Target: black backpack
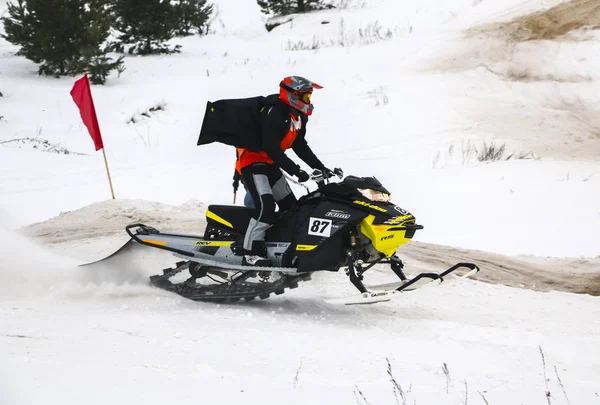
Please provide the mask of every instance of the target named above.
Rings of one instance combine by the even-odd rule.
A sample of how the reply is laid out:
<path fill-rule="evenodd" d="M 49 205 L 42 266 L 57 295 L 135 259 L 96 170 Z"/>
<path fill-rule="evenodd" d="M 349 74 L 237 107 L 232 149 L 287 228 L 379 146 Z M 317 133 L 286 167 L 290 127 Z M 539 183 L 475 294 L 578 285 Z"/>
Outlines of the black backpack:
<path fill-rule="evenodd" d="M 261 137 L 261 132 L 260 113 L 265 105 L 271 104 L 271 96 L 267 97 L 259 96 L 255 97 L 242 99 L 226 99 L 213 102 L 207 102 L 206 109 L 197 145 L 205 145 L 213 142 L 217 142 L 233 146 L 237 148 L 243 148 L 255 151 L 260 151 L 262 146 Z"/>

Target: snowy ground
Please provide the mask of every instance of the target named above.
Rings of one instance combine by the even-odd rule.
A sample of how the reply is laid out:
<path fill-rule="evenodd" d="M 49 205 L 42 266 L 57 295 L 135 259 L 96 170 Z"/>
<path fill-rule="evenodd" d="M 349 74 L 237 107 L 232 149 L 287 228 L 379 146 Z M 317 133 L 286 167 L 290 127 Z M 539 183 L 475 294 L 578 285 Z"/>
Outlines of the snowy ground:
<path fill-rule="evenodd" d="M 195 403 L 205 401 L 261 403 L 456 404 L 600 404 L 599 297 L 567 291 L 598 293 L 600 268 L 600 122 L 599 31 L 583 27 L 557 38 L 520 42 L 509 35 L 521 16 L 555 7 L 559 0 L 345 1 L 347 8 L 300 16 L 266 34 L 258 7 L 252 1 L 218 0 L 219 16 L 209 37 L 176 39 L 184 47 L 180 55 L 143 58 L 126 56 L 127 71 L 92 89 L 118 200 L 111 201 L 101 154 L 95 152 L 69 94 L 75 78 L 52 79 L 35 76 L 36 65 L 14 54 L 17 48 L 0 39 L 0 142 L 21 138 L 46 139 L 81 155 L 51 153 L 13 142 L 0 144 L 0 272 L 5 280 L 0 289 L 0 404 Z M 198 304 L 145 286 L 145 277 L 157 271 L 158 258 L 148 267 L 134 267 L 98 274 L 83 273 L 77 265 L 106 255 L 126 241 L 123 226 L 141 220 L 162 230 L 201 233 L 207 203 L 231 203 L 232 149 L 221 145 L 195 147 L 206 100 L 274 93 L 282 76 L 300 74 L 326 86 L 312 97 L 317 108 L 309 123 L 308 142 L 327 165 L 343 167 L 348 174 L 377 176 L 393 194 L 394 202 L 412 212 L 426 228 L 400 253 L 414 272 L 435 269 L 464 260 L 476 261 L 483 268 L 479 279 L 418 291 L 393 302 L 364 307 L 339 307 L 323 300 L 353 292 L 344 274 L 319 274 L 298 289 L 262 302 L 233 305 Z M 533 158 L 479 163 L 474 152 L 484 141 Z M 592 1 L 580 0 L 558 14 L 563 20 L 581 10 L 593 17 Z M 395 398 L 386 357 L 405 398 Z M 371 276 L 374 283 L 389 280 L 389 273 L 377 268 Z M 158 104 L 165 108 L 146 117 L 140 114 Z"/>
<path fill-rule="evenodd" d="M 49 232 L 45 239 L 56 241 L 49 250 L 14 234 L 2 235 L 3 276 L 10 281 L 0 287 L 2 328 L 0 349 L 5 360 L 0 367 L 3 378 L 3 404 L 76 403 L 102 404 L 107 402 L 160 404 L 168 400 L 191 404 L 200 400 L 257 403 L 395 403 L 393 386 L 387 373 L 389 360 L 393 377 L 405 394 L 409 404 L 511 403 L 545 404 L 548 390 L 554 403 L 596 404 L 600 392 L 597 347 L 600 313 L 597 297 L 559 292 L 544 293 L 468 280 L 406 294 L 396 301 L 372 306 L 346 307 L 324 303 L 324 299 L 353 293 L 343 273 L 319 274 L 296 290 L 265 301 L 231 305 L 195 303 L 146 286 L 144 279 L 155 271 L 159 260 L 147 260 L 148 268 L 128 267 L 92 274 L 74 266 L 107 253 L 124 240 L 120 236 L 86 237 L 82 231 L 78 240 L 59 240 Z M 131 216 L 162 222 L 161 211 L 149 207 L 142 212 L 129 209 Z M 391 279 L 389 271 L 375 270 L 367 280 L 376 283 Z M 413 271 L 425 271 L 431 267 L 410 259 L 406 261 Z M 172 215 L 186 223 L 187 214 L 174 211 Z M 67 232 L 71 222 L 63 218 Z M 481 263 L 485 272 L 492 268 Z"/>

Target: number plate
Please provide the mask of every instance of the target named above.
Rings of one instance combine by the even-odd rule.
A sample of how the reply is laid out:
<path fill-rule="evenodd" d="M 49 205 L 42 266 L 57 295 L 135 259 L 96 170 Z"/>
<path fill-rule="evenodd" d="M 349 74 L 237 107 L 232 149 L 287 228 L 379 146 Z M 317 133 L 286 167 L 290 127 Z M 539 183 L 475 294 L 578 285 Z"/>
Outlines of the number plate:
<path fill-rule="evenodd" d="M 331 234 L 332 221 L 328 219 L 310 217 L 308 229 L 308 234 L 318 236 L 325 237 L 329 237 Z"/>

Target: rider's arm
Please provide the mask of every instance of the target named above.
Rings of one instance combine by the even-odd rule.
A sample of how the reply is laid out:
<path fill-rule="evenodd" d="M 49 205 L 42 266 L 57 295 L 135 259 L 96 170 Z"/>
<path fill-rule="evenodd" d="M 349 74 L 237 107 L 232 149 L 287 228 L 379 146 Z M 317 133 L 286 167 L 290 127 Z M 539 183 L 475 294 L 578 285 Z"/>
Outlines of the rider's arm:
<path fill-rule="evenodd" d="M 306 126 L 305 122 L 301 130 L 293 144 L 292 148 L 298 157 L 301 159 L 312 168 L 321 170 L 325 168 L 323 164 L 316 156 L 312 150 L 309 146 L 305 138 Z"/>
<path fill-rule="evenodd" d="M 262 117 L 262 137 L 263 149 L 274 162 L 277 165 L 291 175 L 297 175 L 300 168 L 287 156 L 281 148 L 281 142 L 287 132 L 289 124 L 276 108 L 272 107 L 263 113 Z"/>
<path fill-rule="evenodd" d="M 325 167 L 323 164 L 316 156 L 309 146 L 307 142 L 304 138 L 297 138 L 294 143 L 292 148 L 298 157 L 301 159 L 312 168 L 321 170 Z"/>

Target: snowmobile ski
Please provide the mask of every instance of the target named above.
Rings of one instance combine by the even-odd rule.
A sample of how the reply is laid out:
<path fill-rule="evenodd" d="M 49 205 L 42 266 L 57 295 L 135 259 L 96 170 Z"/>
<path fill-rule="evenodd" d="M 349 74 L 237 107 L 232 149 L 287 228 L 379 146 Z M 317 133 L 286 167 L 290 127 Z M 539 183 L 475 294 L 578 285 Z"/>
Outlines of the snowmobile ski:
<path fill-rule="evenodd" d="M 405 291 L 410 291 L 422 287 L 415 279 L 420 276 L 426 275 L 431 277 L 435 276 L 439 277 L 440 282 L 444 281 L 446 276 L 452 275 L 453 278 L 464 279 L 471 277 L 479 271 L 478 267 L 470 263 L 458 263 L 447 270 L 439 274 L 435 273 L 423 273 L 410 280 L 415 280 L 412 284 L 406 281 L 401 281 L 377 285 L 368 286 L 368 290 L 373 291 L 384 291 L 388 290 Z M 470 270 L 466 273 L 461 275 L 453 274 L 458 268 L 467 268 Z"/>
<path fill-rule="evenodd" d="M 470 263 L 459 263 L 440 274 L 434 273 L 421 273 L 410 279 L 392 283 L 368 286 L 366 291 L 359 295 L 328 300 L 327 302 L 347 305 L 370 304 L 380 302 L 387 302 L 397 297 L 403 292 L 413 291 L 442 283 L 445 280 L 443 276 L 448 276 L 461 267 L 468 267 L 470 271 L 462 275 L 453 275 L 458 279 L 465 279 L 470 277 L 479 271 L 478 267 Z"/>
<path fill-rule="evenodd" d="M 412 279 L 402 282 L 400 286 L 393 288 L 399 283 L 392 283 L 372 286 L 366 291 L 359 295 L 339 298 L 328 300 L 327 302 L 347 305 L 366 304 L 389 301 L 397 296 L 402 292 L 414 291 L 421 288 L 441 283 L 443 280 L 437 273 L 420 273 Z"/>

